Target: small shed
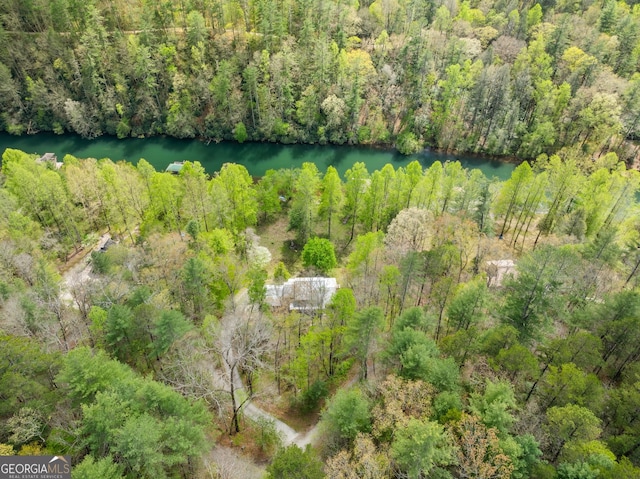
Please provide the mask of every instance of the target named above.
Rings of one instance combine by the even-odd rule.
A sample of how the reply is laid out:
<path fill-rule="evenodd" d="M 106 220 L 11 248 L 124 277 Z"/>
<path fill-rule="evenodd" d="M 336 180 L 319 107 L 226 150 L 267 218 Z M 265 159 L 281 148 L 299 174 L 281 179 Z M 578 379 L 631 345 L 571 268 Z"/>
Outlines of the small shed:
<path fill-rule="evenodd" d="M 101 236 L 100 240 L 94 250 L 98 252 L 105 252 L 113 245 L 117 243 L 112 239 L 110 234 L 109 233 L 105 233 L 105 234 Z"/>
<path fill-rule="evenodd" d="M 46 162 L 50 161 L 55 162 L 57 161 L 57 157 L 54 153 L 48 152 L 36 160 L 36 162 Z"/>
<path fill-rule="evenodd" d="M 174 174 L 179 174 L 184 165 L 184 161 L 180 161 L 182 162 L 174 162 L 168 165 L 165 171 Z"/>
<path fill-rule="evenodd" d="M 515 267 L 516 265 L 514 261 L 510 259 L 504 259 L 498 260 L 487 261 L 487 265 L 486 269 L 489 287 L 500 287 L 507 275 L 516 276 L 517 272 Z"/>
<path fill-rule="evenodd" d="M 54 168 L 59 169 L 62 167 L 63 163 L 57 161 L 57 156 L 54 154 L 56 153 L 48 152 L 41 156 L 40 158 L 36 159 L 36 163 L 50 163 Z"/>

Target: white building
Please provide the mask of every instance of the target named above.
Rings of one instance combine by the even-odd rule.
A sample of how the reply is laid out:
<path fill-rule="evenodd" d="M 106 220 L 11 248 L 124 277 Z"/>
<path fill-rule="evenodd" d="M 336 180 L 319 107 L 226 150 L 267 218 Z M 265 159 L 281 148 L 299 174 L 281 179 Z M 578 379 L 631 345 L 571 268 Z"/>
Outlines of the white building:
<path fill-rule="evenodd" d="M 516 265 L 514 261 L 509 259 L 504 259 L 502 260 L 487 261 L 487 268 L 486 268 L 489 287 L 500 287 L 509 274 L 515 278 L 517 275 Z"/>
<path fill-rule="evenodd" d="M 315 277 L 308 277 L 304 278 L 292 278 L 282 285 L 266 285 L 266 301 L 270 306 L 278 308 L 288 306 L 288 310 L 309 311 L 325 308 L 330 302 L 333 296 L 339 287 L 335 278 Z"/>

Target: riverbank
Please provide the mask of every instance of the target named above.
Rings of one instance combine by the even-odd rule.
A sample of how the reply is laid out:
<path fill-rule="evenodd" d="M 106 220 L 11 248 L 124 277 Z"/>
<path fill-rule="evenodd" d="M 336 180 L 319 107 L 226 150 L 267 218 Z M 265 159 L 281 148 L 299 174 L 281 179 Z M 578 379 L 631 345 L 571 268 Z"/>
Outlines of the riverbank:
<path fill-rule="evenodd" d="M 507 179 L 515 167 L 515 163 L 499 158 L 468 154 L 462 155 L 426 149 L 417 154 L 405 156 L 395 150 L 368 146 L 285 144 L 262 142 L 246 142 L 241 144 L 234 142 L 207 143 L 197 140 L 184 140 L 166 137 L 135 138 L 119 139 L 115 137 L 103 136 L 90 141 L 77 135 L 57 135 L 50 133 L 40 133 L 28 136 L 12 136 L 6 133 L 0 133 L 0 152 L 12 148 L 41 155 L 47 152 L 54 152 L 60 160 L 67 154 L 82 158 L 109 158 L 114 161 L 126 160 L 136 164 L 141 157 L 150 162 L 157 170 L 162 171 L 173 161 L 199 161 L 208 173 L 212 174 L 219 170 L 224 163 L 232 162 L 244 165 L 253 177 L 263 176 L 269 169 L 300 167 L 305 162 L 314 162 L 322 173 L 331 165 L 342 175 L 357 162 L 364 162 L 370 171 L 380 169 L 386 164 L 391 164 L 396 168 L 408 165 L 411 161 L 419 161 L 425 168 L 437 161 L 460 161 L 463 167 L 471 169 L 480 169 L 486 176 Z"/>

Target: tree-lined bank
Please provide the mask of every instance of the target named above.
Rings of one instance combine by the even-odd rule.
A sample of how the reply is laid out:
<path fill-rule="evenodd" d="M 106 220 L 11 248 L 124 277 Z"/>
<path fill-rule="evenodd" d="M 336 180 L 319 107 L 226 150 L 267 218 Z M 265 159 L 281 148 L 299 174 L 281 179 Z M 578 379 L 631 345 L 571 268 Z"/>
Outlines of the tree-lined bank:
<path fill-rule="evenodd" d="M 123 159 L 135 164 L 141 158 L 146 159 L 156 170 L 163 171 L 170 162 L 186 160 L 200 162 L 207 173 L 212 174 L 220 170 L 222 164 L 230 162 L 242 164 L 252 176 L 263 176 L 268 169 L 298 168 L 305 162 L 314 162 L 320 171 L 325 171 L 330 166 L 334 166 L 342 176 L 355 162 L 364 162 L 371 171 L 382 168 L 387 162 L 397 168 L 416 160 L 427 168 L 435 161 L 460 161 L 465 168 L 481 170 L 489 178 L 496 177 L 502 180 L 507 179 L 513 170 L 513 164 L 488 157 L 469 155 L 451 155 L 427 150 L 411 155 L 403 155 L 394 150 L 368 147 L 329 145 L 294 145 L 248 142 L 241 144 L 235 142 L 207 143 L 196 140 L 184 140 L 167 137 L 133 138 L 119 140 L 115 137 L 104 136 L 91 140 L 84 139 L 77 135 L 57 135 L 45 133 L 35 135 L 15 136 L 0 132 L 0 154 L 7 147 L 41 155 L 47 152 L 54 152 L 60 160 L 67 154 L 80 158 L 109 158 L 115 161 Z"/>
<path fill-rule="evenodd" d="M 150 0 L 109 1 L 31 0 L 23 2 L 0 2 L 0 129 L 15 134 L 45 131 L 76 133 L 88 139 L 108 134 L 122 138 L 160 135 L 221 140 L 378 145 L 395 145 L 403 154 L 419 151 L 426 146 L 451 151 L 516 156 L 530 160 L 542 153 L 585 158 L 612 151 L 628 163 L 638 152 L 625 140 L 637 138 L 640 127 L 640 12 L 633 2 L 572 2 L 549 0 L 539 2 L 375 0 L 352 1 L 252 0 L 188 0 L 177 2 Z"/>

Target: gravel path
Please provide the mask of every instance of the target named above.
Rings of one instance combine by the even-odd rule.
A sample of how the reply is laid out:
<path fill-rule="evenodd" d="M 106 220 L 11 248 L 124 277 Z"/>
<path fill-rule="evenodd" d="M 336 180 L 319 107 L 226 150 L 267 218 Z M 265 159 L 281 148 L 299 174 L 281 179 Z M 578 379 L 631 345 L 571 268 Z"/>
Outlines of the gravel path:
<path fill-rule="evenodd" d="M 241 412 L 249 418 L 253 420 L 265 419 L 272 422 L 279 433 L 285 446 L 295 444 L 303 449 L 307 446 L 314 443 L 318 435 L 318 427 L 319 423 L 317 423 L 309 430 L 305 432 L 299 432 L 268 412 L 262 409 L 250 400 L 248 400 L 242 405 Z M 234 301 L 235 302 L 236 314 L 243 314 L 250 315 L 252 311 L 251 305 L 249 303 L 246 288 L 237 294 Z M 246 396 L 245 387 L 239 374 L 236 368 L 233 375 L 234 390 L 236 391 L 236 407 L 239 401 L 238 396 Z M 222 361 L 228 375 L 229 373 L 228 366 L 226 361 Z M 230 318 L 222 318 L 223 328 L 225 319 L 229 320 Z M 233 350 L 228 352 L 233 355 Z"/>

